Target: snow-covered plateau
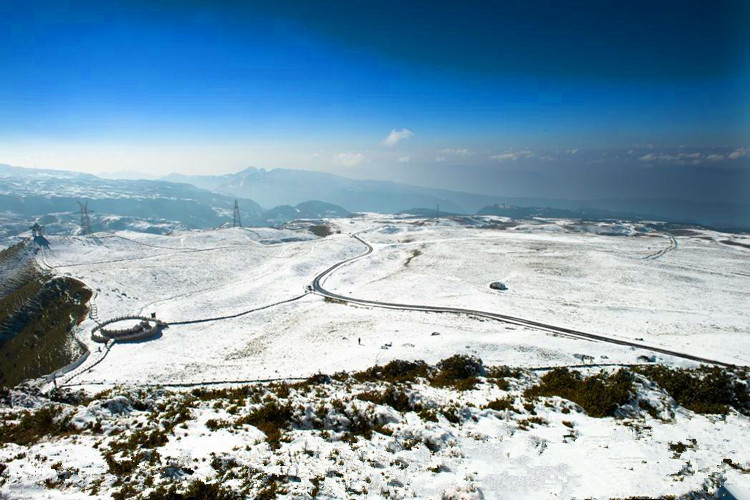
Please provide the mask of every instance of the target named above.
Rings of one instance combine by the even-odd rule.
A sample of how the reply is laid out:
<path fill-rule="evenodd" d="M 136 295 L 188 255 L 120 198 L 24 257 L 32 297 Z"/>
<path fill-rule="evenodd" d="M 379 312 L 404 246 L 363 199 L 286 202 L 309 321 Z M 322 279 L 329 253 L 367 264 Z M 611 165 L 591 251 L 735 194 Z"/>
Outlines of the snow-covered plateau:
<path fill-rule="evenodd" d="M 511 220 L 493 216 L 434 220 L 371 214 L 327 221 L 334 234 L 317 237 L 301 222 L 282 229 L 256 228 L 180 231 L 162 235 L 123 231 L 85 236 L 48 236 L 49 246 L 35 254 L 39 265 L 53 273 L 78 279 L 94 291 L 91 316 L 77 327 L 76 336 L 92 352 L 82 364 L 33 390 L 9 392 L 2 412 L 12 441 L 1 446 L 0 495 L 9 498 L 234 498 L 234 494 L 250 498 L 550 498 L 709 497 L 725 482 L 736 489 L 750 484 L 750 425 L 745 366 L 750 365 L 750 246 L 749 236 L 693 228 L 674 230 L 656 223 L 588 223 L 571 220 Z M 536 326 L 474 316 L 371 306 L 322 297 L 312 286 L 317 275 L 346 259 L 354 259 L 322 277 L 321 284 L 330 294 L 381 302 L 479 310 L 605 337 L 615 342 L 599 341 Z M 96 343 L 90 335 L 97 323 L 116 317 L 154 315 L 166 325 L 157 336 L 135 342 Z M 623 382 L 621 398 L 599 416 L 589 400 L 537 389 L 568 373 L 552 367 L 574 367 L 586 388 Z M 692 399 L 660 365 L 731 388 L 733 401 L 714 413 Z M 370 369 L 397 360 L 427 362 L 403 380 Z M 482 361 L 474 372 L 445 379 L 448 359 Z M 740 366 L 717 375 L 691 357 Z M 15 434 L 46 421 L 50 432 Z M 36 420 L 23 417 L 23 407 L 47 411 Z M 489 288 L 499 280 L 507 290 Z"/>

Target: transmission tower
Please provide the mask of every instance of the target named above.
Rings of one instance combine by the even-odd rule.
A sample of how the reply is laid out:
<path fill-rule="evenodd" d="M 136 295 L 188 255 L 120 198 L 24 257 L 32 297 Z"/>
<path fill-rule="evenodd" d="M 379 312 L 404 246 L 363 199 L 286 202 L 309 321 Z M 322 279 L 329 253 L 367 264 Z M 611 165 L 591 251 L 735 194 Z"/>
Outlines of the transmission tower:
<path fill-rule="evenodd" d="M 242 227 L 238 202 L 239 201 L 235 200 L 234 205 L 233 227 Z"/>
<path fill-rule="evenodd" d="M 80 221 L 81 229 L 80 234 L 84 235 L 88 235 L 93 233 L 87 207 L 88 205 L 88 200 L 84 203 L 78 202 L 80 209 L 80 213 L 81 223 Z"/>

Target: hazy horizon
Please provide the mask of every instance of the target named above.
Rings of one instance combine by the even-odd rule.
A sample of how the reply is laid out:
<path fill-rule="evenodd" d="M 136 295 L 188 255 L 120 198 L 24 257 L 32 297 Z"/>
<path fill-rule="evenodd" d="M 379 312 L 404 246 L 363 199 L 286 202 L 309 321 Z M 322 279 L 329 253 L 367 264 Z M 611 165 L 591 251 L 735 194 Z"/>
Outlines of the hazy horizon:
<path fill-rule="evenodd" d="M 45 1 L 0 7 L 0 57 L 5 73 L 0 83 L 0 163 L 29 167 L 72 170 L 98 174 L 135 170 L 156 178 L 172 173 L 212 175 L 237 172 L 250 165 L 265 169 L 286 168 L 328 172 L 356 179 L 379 179 L 481 193 L 520 189 L 519 195 L 551 196 L 563 178 L 558 196 L 614 196 L 611 179 L 625 179 L 631 184 L 654 176 L 649 171 L 670 170 L 669 176 L 688 186 L 687 199 L 700 195 L 700 185 L 713 170 L 726 179 L 730 199 L 750 169 L 748 33 L 743 24 L 748 4 L 728 1 L 709 8 L 699 3 L 639 2 L 616 6 L 587 1 L 573 9 L 554 5 L 515 4 L 459 6 L 442 1 L 428 5 L 331 3 L 313 6 L 288 0 L 272 5 L 259 2 L 115 2 L 104 5 L 85 0 L 63 3 Z M 518 186 L 510 178 L 539 179 Z M 717 199 L 723 186 L 717 185 L 707 199 Z"/>

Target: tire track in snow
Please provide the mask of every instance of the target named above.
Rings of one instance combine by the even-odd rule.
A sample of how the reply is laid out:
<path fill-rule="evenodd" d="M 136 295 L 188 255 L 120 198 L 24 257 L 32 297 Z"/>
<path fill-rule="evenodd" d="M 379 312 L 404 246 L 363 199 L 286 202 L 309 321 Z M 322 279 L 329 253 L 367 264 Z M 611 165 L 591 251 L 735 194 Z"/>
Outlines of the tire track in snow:
<path fill-rule="evenodd" d="M 676 250 L 678 245 L 676 238 L 672 235 L 668 235 L 670 242 L 668 246 L 657 251 L 642 258 L 645 260 L 654 260 L 659 258 L 663 256 L 667 253 L 671 251 Z"/>
<path fill-rule="evenodd" d="M 233 314 L 214 317 L 205 318 L 190 320 L 186 320 L 168 323 L 169 326 L 176 325 L 196 324 L 201 323 L 232 319 L 246 315 L 255 312 L 271 308 L 277 306 L 296 301 L 308 295 L 307 292 L 295 297 L 281 301 Z"/>

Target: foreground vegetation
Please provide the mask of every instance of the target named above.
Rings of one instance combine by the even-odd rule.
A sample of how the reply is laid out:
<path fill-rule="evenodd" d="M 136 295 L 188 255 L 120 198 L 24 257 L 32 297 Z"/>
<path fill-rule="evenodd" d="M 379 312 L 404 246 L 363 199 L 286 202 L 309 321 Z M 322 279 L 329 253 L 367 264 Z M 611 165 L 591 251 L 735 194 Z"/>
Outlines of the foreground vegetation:
<path fill-rule="evenodd" d="M 408 487 L 395 477 L 406 466 L 411 473 L 438 474 L 450 471 L 460 459 L 458 435 L 476 436 L 473 425 L 481 419 L 497 420 L 511 435 L 549 428 L 565 442 L 576 442 L 584 419 L 607 419 L 633 429 L 636 440 L 648 435 L 651 419 L 668 426 L 681 413 L 702 413 L 718 418 L 748 413 L 747 371 L 706 367 L 682 369 L 652 366 L 632 370 L 580 371 L 558 368 L 541 374 L 502 366 L 488 367 L 475 357 L 453 356 L 433 366 L 420 361 L 395 361 L 354 373 L 320 374 L 301 382 L 261 384 L 172 392 L 157 388 L 145 389 L 118 387 L 93 395 L 62 390 L 47 394 L 12 391 L 2 393 L 0 440 L 0 489 L 7 480 L 7 469 L 29 459 L 38 467 L 52 471 L 43 488 L 79 488 L 92 495 L 110 495 L 114 498 L 191 499 L 273 498 L 282 494 L 343 496 L 408 494 Z M 41 454 L 34 458 L 16 450 L 52 441 L 63 443 L 87 443 L 102 456 L 103 474 L 88 476 L 81 482 L 77 465 L 50 463 Z M 235 443 L 231 452 L 217 451 L 202 459 L 182 459 L 166 450 L 184 439 L 216 439 L 211 449 L 226 449 L 225 442 Z M 703 445 L 687 438 L 663 444 L 663 452 L 680 461 Z M 750 472 L 750 465 L 734 454 L 717 458 L 716 471 Z M 428 463 L 408 462 L 404 457 L 421 448 L 434 458 Z M 356 465 L 355 470 L 371 470 L 365 481 L 356 483 L 345 470 Z M 11 408 L 11 400 L 36 401 L 30 409 Z M 396 474 L 389 483 L 374 478 Z M 465 485 L 469 493 L 474 486 L 470 481 Z"/>

